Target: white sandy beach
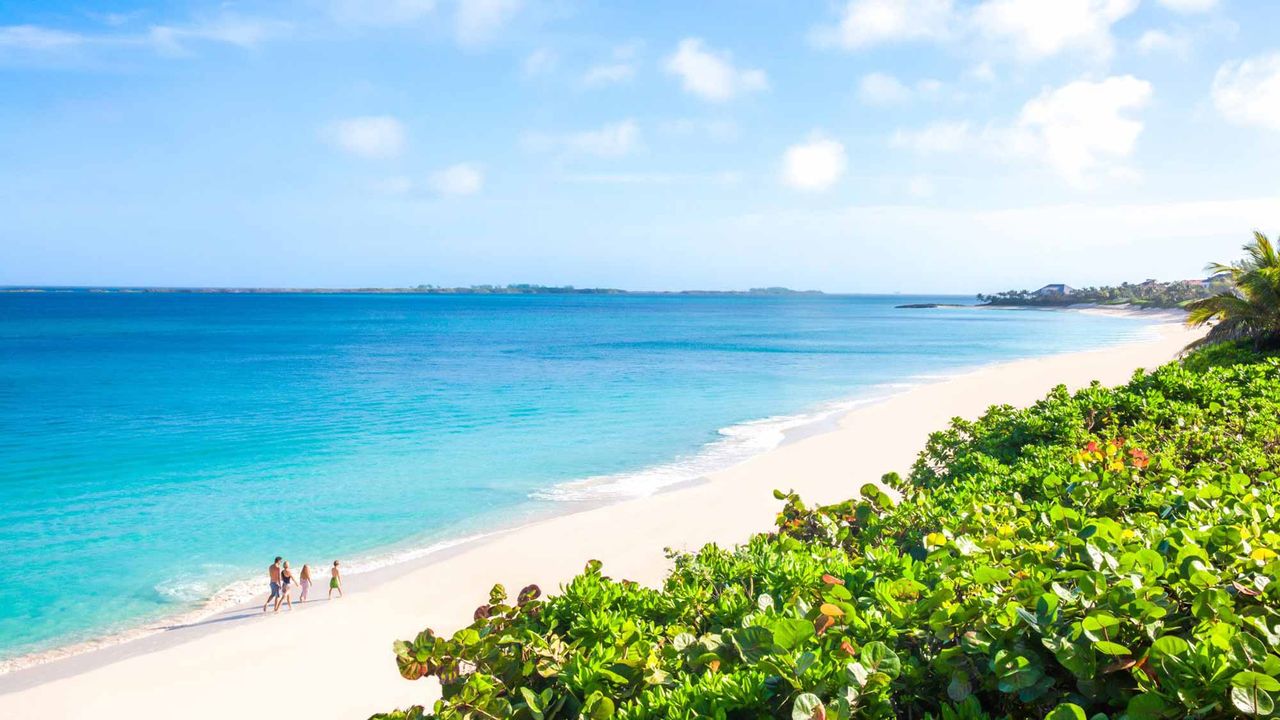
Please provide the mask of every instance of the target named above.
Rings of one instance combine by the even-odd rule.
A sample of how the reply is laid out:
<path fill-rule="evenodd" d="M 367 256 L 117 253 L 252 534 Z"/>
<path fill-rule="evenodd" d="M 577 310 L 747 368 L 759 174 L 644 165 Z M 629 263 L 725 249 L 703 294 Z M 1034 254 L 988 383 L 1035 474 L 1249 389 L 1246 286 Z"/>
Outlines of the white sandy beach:
<path fill-rule="evenodd" d="M 550 591 L 580 570 L 589 558 L 603 560 L 606 574 L 656 585 L 668 567 L 663 548 L 693 549 L 707 542 L 733 543 L 770 528 L 779 504 L 770 493 L 775 488 L 798 490 L 808 501 L 834 501 L 855 495 L 860 485 L 890 471 L 906 472 L 930 432 L 943 428 L 952 416 L 974 416 L 993 403 L 1029 404 L 1060 382 L 1076 388 L 1096 379 L 1108 384 L 1124 382 L 1136 368 L 1151 368 L 1167 361 L 1199 334 L 1174 323 L 1158 326 L 1159 338 L 1105 349 L 995 365 L 907 392 L 848 413 L 829 431 L 787 444 L 687 487 L 542 521 L 466 544 L 431 558 L 348 580 L 348 597 L 270 616 L 243 609 L 224 613 L 196 626 L 167 631 L 140 640 L 0 676 L 0 718 L 264 718 L 268 717 L 355 718 L 434 699 L 434 687 L 426 681 L 408 682 L 398 676 L 390 647 L 394 639 L 411 637 L 426 626 L 447 633 L 466 623 L 496 581 L 514 590 L 533 582 Z M 327 575 L 319 580 L 316 595 L 324 597 Z"/>

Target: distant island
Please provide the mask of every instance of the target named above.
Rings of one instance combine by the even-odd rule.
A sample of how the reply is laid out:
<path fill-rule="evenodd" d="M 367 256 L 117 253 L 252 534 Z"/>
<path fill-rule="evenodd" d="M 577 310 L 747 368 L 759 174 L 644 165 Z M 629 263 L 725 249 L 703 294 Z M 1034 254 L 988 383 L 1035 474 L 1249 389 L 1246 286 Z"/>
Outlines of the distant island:
<path fill-rule="evenodd" d="M 532 284 L 485 285 L 458 287 L 445 287 L 433 285 L 420 285 L 412 287 L 365 288 L 258 288 L 190 287 L 32 286 L 14 286 L 0 287 L 0 293 L 36 293 L 173 294 L 394 294 L 467 295 L 734 295 L 766 296 L 823 295 L 819 290 L 795 290 L 783 287 L 767 287 L 736 290 L 637 291 L 612 288 L 579 288 L 572 286 L 551 286 Z"/>
<path fill-rule="evenodd" d="M 977 294 L 978 305 L 927 302 L 896 305 L 897 309 L 928 309 L 962 307 L 1022 306 L 1037 307 L 1064 307 L 1077 305 L 1121 306 L 1156 309 L 1182 308 L 1188 303 L 1217 295 L 1232 288 L 1228 275 L 1220 274 L 1209 278 L 1163 282 L 1153 279 L 1136 284 L 1126 282 L 1116 286 L 1103 286 L 1078 289 L 1062 283 L 1046 285 L 1035 291 L 1021 290 L 1006 291 L 994 294 Z"/>
<path fill-rule="evenodd" d="M 1046 285 L 1035 291 L 1019 290 L 1002 292 L 991 295 L 978 294 L 977 299 L 984 306 L 1065 306 L 1083 304 L 1106 305 L 1124 305 L 1142 308 L 1180 308 L 1190 302 L 1213 296 L 1230 289 L 1231 284 L 1226 275 L 1216 275 L 1209 278 L 1165 282 L 1149 279 L 1139 284 L 1125 283 L 1118 286 L 1089 287 L 1078 289 L 1062 283 Z"/>

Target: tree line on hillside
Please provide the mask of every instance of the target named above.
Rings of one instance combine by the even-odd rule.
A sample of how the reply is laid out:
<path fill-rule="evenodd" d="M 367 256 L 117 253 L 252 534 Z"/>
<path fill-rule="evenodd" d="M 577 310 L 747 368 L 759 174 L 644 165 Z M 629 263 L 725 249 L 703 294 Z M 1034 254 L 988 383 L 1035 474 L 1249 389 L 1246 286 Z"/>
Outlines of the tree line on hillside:
<path fill-rule="evenodd" d="M 1174 308 L 1181 307 L 1190 302 L 1210 297 L 1229 288 L 1230 281 L 1227 276 L 1216 275 L 1206 280 L 1186 280 L 1167 282 L 1151 280 L 1136 284 L 1126 282 L 1116 286 L 1089 287 L 1078 289 L 1061 286 L 1047 286 L 1037 291 L 1014 290 L 991 294 L 978 294 L 977 299 L 984 304 L 1002 306 L 1065 306 L 1074 304 L 1127 305 L 1150 308 Z"/>

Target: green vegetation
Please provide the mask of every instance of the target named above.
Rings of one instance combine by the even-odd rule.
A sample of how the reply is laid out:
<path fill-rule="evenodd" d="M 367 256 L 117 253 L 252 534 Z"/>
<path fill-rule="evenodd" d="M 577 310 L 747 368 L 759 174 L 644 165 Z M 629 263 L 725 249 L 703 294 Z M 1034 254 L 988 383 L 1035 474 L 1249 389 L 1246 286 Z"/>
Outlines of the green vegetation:
<path fill-rule="evenodd" d="M 1071 289 L 1065 293 L 1052 291 L 1047 288 L 1036 291 L 1020 290 L 1003 292 L 991 295 L 978 294 L 979 303 L 1001 306 L 1035 306 L 1052 307 L 1076 304 L 1127 305 L 1146 308 L 1175 308 L 1182 307 L 1191 302 L 1208 298 L 1229 288 L 1226 277 L 1215 276 L 1208 281 L 1192 280 L 1165 282 L 1150 280 L 1138 284 L 1124 283 L 1118 286 L 1091 287 L 1080 289 Z"/>
<path fill-rule="evenodd" d="M 867 483 L 856 498 L 833 506 L 810 507 L 784 493 L 776 530 L 731 549 L 712 545 L 679 557 L 661 590 L 610 579 L 595 561 L 551 598 L 530 585 L 512 600 L 497 586 L 470 626 L 445 639 L 428 630 L 393 647 L 403 677 L 439 679 L 444 695 L 431 711 L 418 707 L 384 718 L 793 718 L 939 718 L 944 720 L 1275 716 L 1280 683 L 1280 486 L 1280 359 L 1262 357 L 1240 344 L 1213 348 L 1110 389 L 1096 385 L 1072 394 L 1060 387 L 1030 408 L 994 407 L 976 421 L 958 420 L 933 436 L 907 479 L 883 478 L 897 499 Z"/>
<path fill-rule="evenodd" d="M 1231 280 L 1229 287 L 1210 297 L 1187 304 L 1190 314 L 1188 320 L 1193 326 L 1215 323 L 1205 339 L 1206 344 L 1228 340 L 1249 340 L 1258 348 L 1280 346 L 1280 256 L 1268 238 L 1260 232 L 1255 232 L 1253 241 L 1245 245 L 1246 259 L 1231 265 L 1214 264 L 1208 269 Z"/>

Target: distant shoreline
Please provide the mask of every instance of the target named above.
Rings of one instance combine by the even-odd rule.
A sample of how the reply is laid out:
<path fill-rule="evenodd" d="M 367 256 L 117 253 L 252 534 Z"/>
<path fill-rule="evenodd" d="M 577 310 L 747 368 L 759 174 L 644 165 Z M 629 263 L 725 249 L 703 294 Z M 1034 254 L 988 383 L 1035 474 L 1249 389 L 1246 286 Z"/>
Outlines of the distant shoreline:
<path fill-rule="evenodd" d="M 745 290 L 627 290 L 612 288 L 584 288 L 531 285 L 479 286 L 462 287 L 438 287 L 432 286 L 373 288 L 316 288 L 208 287 L 116 286 L 0 286 L 0 293 L 15 294 L 304 294 L 341 295 L 356 294 L 475 295 L 693 295 L 722 296 L 730 295 L 769 296 L 824 295 L 828 294 L 817 290 L 796 290 L 781 287 L 753 288 Z"/>
<path fill-rule="evenodd" d="M 1182 307 L 1169 307 L 1128 303 L 1071 303 L 1057 304 L 1035 303 L 1020 304 L 1014 303 L 986 303 L 964 304 L 942 303 L 913 303 L 909 304 L 896 305 L 894 309 L 951 309 L 955 308 L 970 309 L 1025 310 L 1061 310 L 1103 312 L 1125 315 L 1139 314 L 1148 317 L 1153 315 L 1164 314 L 1181 317 L 1188 312 Z"/>

